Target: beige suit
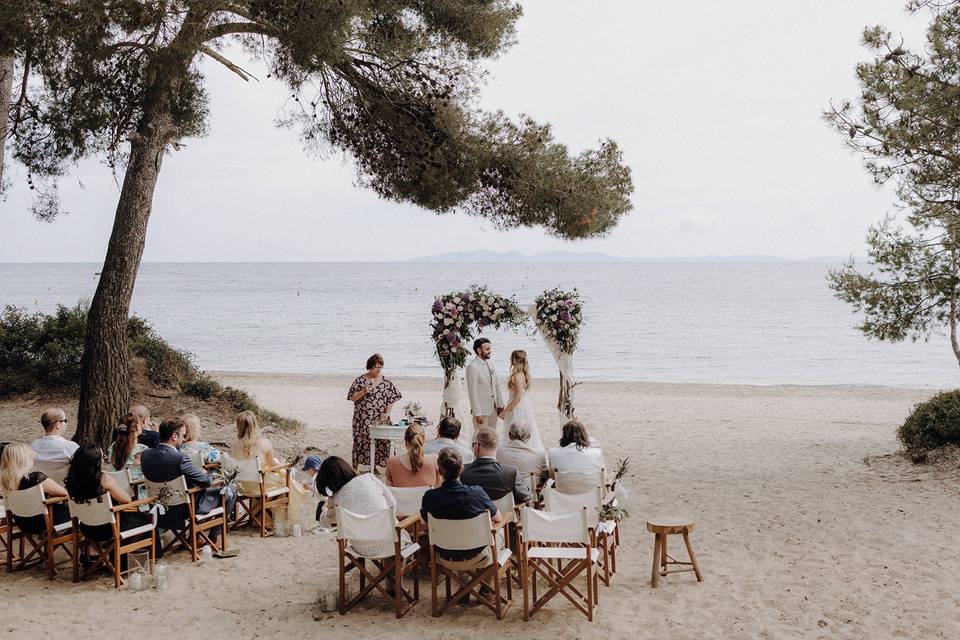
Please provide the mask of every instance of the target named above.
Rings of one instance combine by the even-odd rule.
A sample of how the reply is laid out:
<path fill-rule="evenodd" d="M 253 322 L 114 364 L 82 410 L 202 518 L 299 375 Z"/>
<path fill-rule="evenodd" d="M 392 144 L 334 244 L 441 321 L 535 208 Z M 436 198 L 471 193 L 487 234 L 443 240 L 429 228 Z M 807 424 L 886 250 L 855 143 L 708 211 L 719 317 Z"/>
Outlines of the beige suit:
<path fill-rule="evenodd" d="M 484 416 L 483 426 L 497 430 L 498 421 L 497 409 L 504 406 L 502 395 L 495 371 L 489 361 L 476 356 L 468 365 L 466 369 L 466 379 L 470 404 L 471 416 Z"/>

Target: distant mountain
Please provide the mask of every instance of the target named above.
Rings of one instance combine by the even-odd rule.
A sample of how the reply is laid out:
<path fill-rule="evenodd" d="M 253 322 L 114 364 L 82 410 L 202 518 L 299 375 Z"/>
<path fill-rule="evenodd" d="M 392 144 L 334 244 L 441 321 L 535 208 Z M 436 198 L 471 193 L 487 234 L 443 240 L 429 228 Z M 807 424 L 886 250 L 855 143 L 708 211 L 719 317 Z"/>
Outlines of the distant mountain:
<path fill-rule="evenodd" d="M 444 254 L 411 258 L 409 262 L 424 263 L 628 263 L 632 262 L 661 263 L 681 262 L 690 263 L 774 263 L 787 262 L 783 258 L 767 255 L 721 256 L 682 257 L 660 258 L 634 258 L 614 256 L 598 252 L 586 253 L 579 253 L 563 251 L 550 251 L 527 255 L 517 251 L 499 252 L 484 250 L 453 252 Z"/>

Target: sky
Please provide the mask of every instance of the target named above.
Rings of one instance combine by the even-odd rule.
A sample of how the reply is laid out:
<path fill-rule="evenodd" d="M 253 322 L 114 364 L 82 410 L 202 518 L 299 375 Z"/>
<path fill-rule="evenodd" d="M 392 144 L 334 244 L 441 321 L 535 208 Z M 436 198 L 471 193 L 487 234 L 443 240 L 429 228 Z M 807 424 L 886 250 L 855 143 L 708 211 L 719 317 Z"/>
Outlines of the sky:
<path fill-rule="evenodd" d="M 202 62 L 211 98 L 210 133 L 166 157 L 157 188 L 144 256 L 144 261 L 377 261 L 476 249 L 530 253 L 559 250 L 639 257 L 769 254 L 799 260 L 817 256 L 863 255 L 867 227 L 895 209 L 892 189 L 878 187 L 820 116 L 831 101 L 857 97 L 855 64 L 869 56 L 860 44 L 863 27 L 880 23 L 905 36 L 908 45 L 922 45 L 928 15 L 907 15 L 904 0 L 806 0 L 802 2 L 727 0 L 723 2 L 671 3 L 654 0 L 527 0 L 518 27 L 518 44 L 487 65 L 490 75 L 481 97 L 483 107 L 552 123 L 556 137 L 576 153 L 609 136 L 619 142 L 634 179 L 633 209 L 607 237 L 571 242 L 560 241 L 539 228 L 500 232 L 481 219 L 458 214 L 438 215 L 411 205 L 385 201 L 357 185 L 351 161 L 338 154 L 321 160 L 304 152 L 295 131 L 278 129 L 273 124 L 288 91 L 254 64 L 241 63 L 261 79 L 247 83 L 211 60 Z M 0 262 L 99 262 L 103 260 L 120 189 L 109 171 L 98 161 L 82 161 L 61 184 L 61 201 L 69 213 L 50 224 L 32 219 L 23 170 L 12 167 L 13 188 L 0 206 Z"/>

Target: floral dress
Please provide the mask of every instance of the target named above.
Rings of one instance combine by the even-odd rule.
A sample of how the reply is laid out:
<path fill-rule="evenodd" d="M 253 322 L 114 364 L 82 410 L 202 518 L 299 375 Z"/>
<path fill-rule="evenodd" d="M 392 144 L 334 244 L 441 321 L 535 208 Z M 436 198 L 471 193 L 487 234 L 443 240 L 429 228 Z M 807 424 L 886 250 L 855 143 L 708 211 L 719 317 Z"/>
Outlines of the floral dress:
<path fill-rule="evenodd" d="M 400 393 L 391 381 L 382 377 L 380 382 L 373 391 L 355 402 L 352 427 L 353 433 L 352 464 L 356 468 L 363 464 L 369 464 L 370 446 L 370 428 L 381 423 L 388 406 L 394 403 L 402 397 Z M 390 442 L 381 440 L 377 442 L 375 458 L 377 466 L 385 466 L 390 454 Z M 361 375 L 352 384 L 347 394 L 348 398 L 361 390 L 367 385 L 368 379 L 365 375 Z"/>

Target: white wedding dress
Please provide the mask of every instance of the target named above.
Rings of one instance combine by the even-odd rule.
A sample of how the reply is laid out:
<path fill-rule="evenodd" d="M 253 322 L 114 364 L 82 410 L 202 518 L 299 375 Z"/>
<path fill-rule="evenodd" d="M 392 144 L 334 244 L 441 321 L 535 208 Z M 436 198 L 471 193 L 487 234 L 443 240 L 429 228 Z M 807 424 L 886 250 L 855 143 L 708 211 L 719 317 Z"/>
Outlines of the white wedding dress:
<path fill-rule="evenodd" d="M 529 444 L 535 451 L 545 451 L 537 424 L 532 405 L 529 401 L 525 390 L 518 390 L 522 395 L 519 401 L 511 412 L 503 414 L 500 426 L 500 433 L 498 434 L 500 442 L 507 442 L 509 439 L 508 433 L 510 424 L 517 420 L 522 420 L 526 422 L 531 435 L 529 440 Z M 510 388 L 511 397 L 510 402 L 513 402 L 513 394 L 518 391 Z"/>

